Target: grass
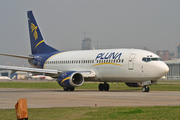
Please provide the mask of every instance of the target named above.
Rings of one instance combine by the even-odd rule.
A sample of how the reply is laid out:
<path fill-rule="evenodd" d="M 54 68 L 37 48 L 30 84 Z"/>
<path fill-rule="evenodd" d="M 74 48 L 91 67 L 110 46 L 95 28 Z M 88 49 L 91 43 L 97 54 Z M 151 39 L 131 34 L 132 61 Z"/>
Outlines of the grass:
<path fill-rule="evenodd" d="M 56 82 L 31 82 L 33 83 L 25 82 L 0 82 L 0 88 L 20 88 L 37 89 L 62 89 L 62 87 Z M 150 86 L 150 91 L 180 91 L 180 84 L 158 84 Z M 141 87 L 129 87 L 123 83 L 109 83 L 110 87 L 110 90 L 141 90 Z M 85 89 L 94 90 L 98 90 L 98 87 L 99 83 L 85 83 L 80 87 L 75 88 L 78 89 Z"/>
<path fill-rule="evenodd" d="M 60 119 L 75 120 L 120 120 L 118 119 L 127 120 L 132 120 L 130 119 L 137 120 L 141 120 L 139 119 L 148 120 L 154 119 L 159 120 L 178 120 L 180 117 L 180 106 L 155 106 L 153 107 L 99 107 L 95 108 L 91 107 L 73 107 L 67 108 L 69 107 L 55 108 L 35 108 L 37 109 L 32 108 L 28 109 L 28 115 L 30 120 L 58 120 Z M 0 119 L 7 120 L 12 120 L 16 118 L 16 114 L 14 109 L 7 109 L 3 110 L 0 110 Z"/>
<path fill-rule="evenodd" d="M 161 81 L 157 81 L 160 82 L 180 82 L 180 80 L 159 80 Z"/>

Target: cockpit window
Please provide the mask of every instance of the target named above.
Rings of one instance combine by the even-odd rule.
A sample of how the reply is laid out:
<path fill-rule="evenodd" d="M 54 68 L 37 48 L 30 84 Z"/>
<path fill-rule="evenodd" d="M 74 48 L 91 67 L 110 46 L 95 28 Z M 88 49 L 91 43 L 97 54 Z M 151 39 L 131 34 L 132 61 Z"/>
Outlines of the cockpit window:
<path fill-rule="evenodd" d="M 162 59 L 160 58 L 151 58 L 152 61 L 162 61 Z"/>
<path fill-rule="evenodd" d="M 155 61 L 162 61 L 162 59 L 160 58 L 154 58 L 144 57 L 143 56 L 142 61 L 146 62 Z"/>
<path fill-rule="evenodd" d="M 146 58 L 142 58 L 142 61 L 146 62 Z"/>
<path fill-rule="evenodd" d="M 143 56 L 142 61 L 146 62 L 150 62 L 151 60 L 152 59 L 148 57 L 144 57 Z"/>
<path fill-rule="evenodd" d="M 150 62 L 151 60 L 151 58 L 147 58 L 147 62 Z"/>

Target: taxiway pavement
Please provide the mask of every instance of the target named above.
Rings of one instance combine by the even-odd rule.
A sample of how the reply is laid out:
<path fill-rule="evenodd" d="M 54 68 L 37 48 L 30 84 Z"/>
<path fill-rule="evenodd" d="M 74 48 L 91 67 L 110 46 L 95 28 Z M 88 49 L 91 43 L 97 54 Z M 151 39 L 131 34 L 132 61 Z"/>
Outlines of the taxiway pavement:
<path fill-rule="evenodd" d="M 69 91 L 67 92 L 62 90 L 52 89 L 22 89 L 4 88 L 0 88 L 0 109 L 14 109 L 17 102 L 20 98 L 26 98 L 27 102 L 28 108 L 41 108 L 62 107 L 79 107 L 86 106 L 95 107 L 95 104 L 97 104 L 97 107 L 108 106 L 157 106 L 180 105 L 180 91 L 151 91 L 148 93 L 144 93 L 140 91 L 136 91 L 130 90 L 131 91 L 113 90 L 108 91 L 88 90 L 76 90 L 71 92 Z"/>

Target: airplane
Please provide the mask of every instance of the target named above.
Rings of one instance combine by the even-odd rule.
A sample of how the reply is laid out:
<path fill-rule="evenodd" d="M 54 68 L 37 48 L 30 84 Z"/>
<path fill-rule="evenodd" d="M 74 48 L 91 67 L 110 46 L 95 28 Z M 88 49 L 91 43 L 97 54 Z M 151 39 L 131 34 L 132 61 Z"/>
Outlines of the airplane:
<path fill-rule="evenodd" d="M 53 79 L 53 78 L 49 76 L 39 75 L 33 75 L 29 77 L 34 80 L 39 80 L 37 79 L 41 80 L 45 80 L 52 81 Z"/>
<path fill-rule="evenodd" d="M 0 80 L 7 80 L 11 81 L 11 79 L 9 77 L 5 76 L 0 76 Z"/>
<path fill-rule="evenodd" d="M 23 71 L 30 72 L 38 74 L 43 73 L 48 76 L 55 78 L 60 86 L 63 87 L 64 91 L 74 91 L 75 87 L 79 87 L 79 86 L 83 85 L 84 81 L 89 81 L 100 82 L 98 87 L 100 91 L 108 91 L 110 88 L 108 82 L 124 82 L 127 86 L 132 87 L 142 87 L 142 92 L 149 92 L 149 85 L 156 84 L 157 80 L 163 77 L 169 70 L 168 66 L 163 62 L 159 56 L 149 51 L 138 49 L 126 49 L 128 48 L 120 49 L 112 49 L 90 50 L 63 51 L 60 51 L 46 44 L 45 40 L 44 40 L 34 16 L 32 11 L 27 11 L 28 22 L 30 39 L 31 47 L 31 52 L 32 54 L 28 56 L 18 55 L 0 53 L 2 55 L 27 59 L 28 61 L 34 68 L 8 66 L 0 65 L 0 69 L 12 70 L 12 73 L 19 71 Z"/>

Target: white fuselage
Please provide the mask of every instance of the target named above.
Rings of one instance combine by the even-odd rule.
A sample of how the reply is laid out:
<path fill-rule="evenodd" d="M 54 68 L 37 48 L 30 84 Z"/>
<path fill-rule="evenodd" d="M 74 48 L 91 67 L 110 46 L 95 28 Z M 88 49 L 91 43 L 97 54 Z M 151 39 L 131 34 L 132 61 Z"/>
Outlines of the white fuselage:
<path fill-rule="evenodd" d="M 161 61 L 157 55 L 151 52 L 143 50 L 135 49 L 106 49 L 102 50 L 96 50 L 74 51 L 68 51 L 59 53 L 52 56 L 47 59 L 44 65 L 44 69 L 52 69 L 59 70 L 63 72 L 68 71 L 88 71 L 93 70 L 97 76 L 93 78 L 88 78 L 84 80 L 88 81 L 92 81 L 113 82 L 141 82 L 150 80 L 155 81 L 165 75 L 169 70 L 168 66 L 162 61 Z M 147 61 L 144 61 L 144 59 L 147 59 Z"/>

